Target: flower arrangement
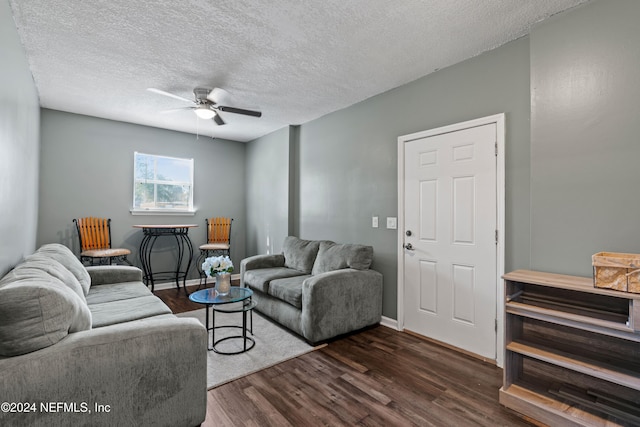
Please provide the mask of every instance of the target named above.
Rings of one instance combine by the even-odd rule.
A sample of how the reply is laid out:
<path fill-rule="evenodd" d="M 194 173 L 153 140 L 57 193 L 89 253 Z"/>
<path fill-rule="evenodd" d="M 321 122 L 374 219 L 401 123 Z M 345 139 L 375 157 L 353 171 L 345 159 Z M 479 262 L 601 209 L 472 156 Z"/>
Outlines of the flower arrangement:
<path fill-rule="evenodd" d="M 209 277 L 213 277 L 217 274 L 226 273 L 230 273 L 234 271 L 233 264 L 229 256 L 219 256 L 215 257 L 209 257 L 205 259 L 202 265 L 202 269 L 205 274 Z"/>

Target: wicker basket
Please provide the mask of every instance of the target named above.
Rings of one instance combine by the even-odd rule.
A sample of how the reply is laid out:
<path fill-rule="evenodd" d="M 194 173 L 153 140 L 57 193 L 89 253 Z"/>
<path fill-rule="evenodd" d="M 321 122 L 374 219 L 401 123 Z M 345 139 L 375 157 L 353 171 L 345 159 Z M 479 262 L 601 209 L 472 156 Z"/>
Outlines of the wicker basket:
<path fill-rule="evenodd" d="M 640 254 L 635 254 L 604 252 L 593 254 L 592 261 L 594 272 L 594 286 L 600 288 L 604 288 L 635 293 L 640 293 Z"/>

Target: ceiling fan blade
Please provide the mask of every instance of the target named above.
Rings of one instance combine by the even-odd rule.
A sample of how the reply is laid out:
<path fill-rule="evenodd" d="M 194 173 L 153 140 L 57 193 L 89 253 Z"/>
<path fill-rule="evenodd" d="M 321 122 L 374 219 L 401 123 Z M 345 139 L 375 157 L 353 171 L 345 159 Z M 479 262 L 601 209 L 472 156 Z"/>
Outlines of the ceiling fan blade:
<path fill-rule="evenodd" d="M 219 114 L 216 114 L 213 118 L 214 122 L 218 125 L 224 125 L 226 122 L 221 118 Z"/>
<path fill-rule="evenodd" d="M 216 104 L 219 104 L 227 102 L 231 98 L 231 94 L 227 91 L 223 89 L 216 87 L 210 91 L 206 98 Z"/>
<path fill-rule="evenodd" d="M 183 107 L 181 108 L 177 108 L 165 110 L 160 111 L 159 113 L 162 114 L 172 113 L 180 111 L 191 110 L 193 110 L 197 107 Z"/>
<path fill-rule="evenodd" d="M 220 111 L 238 114 L 246 115 L 256 117 L 261 117 L 262 113 L 260 111 L 256 111 L 237 108 L 233 107 L 225 106 L 217 106 L 216 108 Z"/>
<path fill-rule="evenodd" d="M 168 92 L 153 88 L 147 88 L 148 91 L 162 95 L 174 98 L 175 99 L 181 100 L 186 102 L 193 103 L 194 101 Z"/>

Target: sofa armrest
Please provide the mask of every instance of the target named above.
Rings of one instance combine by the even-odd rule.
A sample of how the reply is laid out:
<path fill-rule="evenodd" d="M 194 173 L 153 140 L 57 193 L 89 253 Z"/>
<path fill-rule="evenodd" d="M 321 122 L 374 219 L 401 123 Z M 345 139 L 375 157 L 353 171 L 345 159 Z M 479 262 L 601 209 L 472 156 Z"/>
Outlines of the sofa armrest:
<path fill-rule="evenodd" d="M 85 267 L 91 278 L 91 285 L 99 285 L 115 283 L 134 282 L 142 282 L 142 272 L 138 267 L 128 266 L 113 265 L 109 266 L 93 266 Z"/>
<path fill-rule="evenodd" d="M 65 425 L 71 420 L 74 425 L 160 425 L 193 426 L 205 421 L 206 401 L 207 338 L 206 329 L 195 319 L 169 317 L 129 322 L 70 334 L 57 344 L 35 352 L 15 357 L 0 359 L 0 386 L 4 401 L 36 403 L 36 411 L 29 413 L 0 413 L 0 425 Z M 59 402 L 75 405 L 75 413 L 57 408 L 58 412 L 42 411 L 41 404 Z M 98 414 L 95 405 L 107 405 L 109 410 Z"/>
<path fill-rule="evenodd" d="M 342 269 L 313 276 L 304 281 L 302 287 L 302 329 L 307 340 L 314 343 L 375 324 L 380 322 L 382 311 L 383 276 L 378 272 L 371 270 Z"/>
<path fill-rule="evenodd" d="M 283 254 L 265 254 L 261 255 L 257 255 L 246 258 L 241 261 L 240 270 L 240 278 L 241 282 L 239 286 L 244 287 L 244 275 L 245 271 L 266 268 L 284 267 L 285 263 L 285 259 Z"/>
<path fill-rule="evenodd" d="M 285 259 L 283 254 L 266 254 L 262 255 L 257 255 L 246 258 L 241 261 L 241 272 L 244 270 L 249 270 L 265 268 L 283 267 L 285 263 Z"/>

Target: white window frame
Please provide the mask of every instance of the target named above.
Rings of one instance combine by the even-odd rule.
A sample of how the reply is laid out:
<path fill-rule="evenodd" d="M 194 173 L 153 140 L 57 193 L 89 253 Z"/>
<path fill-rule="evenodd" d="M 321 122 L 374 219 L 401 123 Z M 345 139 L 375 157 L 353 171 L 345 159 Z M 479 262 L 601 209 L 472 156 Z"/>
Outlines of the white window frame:
<path fill-rule="evenodd" d="M 194 215 L 196 212 L 193 205 L 194 183 L 194 158 L 183 158 L 138 152 L 136 150 L 133 157 L 133 183 L 132 206 L 130 211 L 132 215 Z M 188 205 L 186 209 L 182 207 L 178 208 L 144 208 L 136 207 L 136 185 L 141 182 L 154 184 L 154 203 L 157 203 L 157 185 L 174 185 L 179 186 L 190 185 L 190 190 Z M 161 158 L 190 162 L 190 182 L 186 182 L 158 180 L 156 175 L 157 173 L 157 160 Z M 154 179 L 136 178 L 136 163 L 139 155 L 148 156 L 154 158 Z"/>

